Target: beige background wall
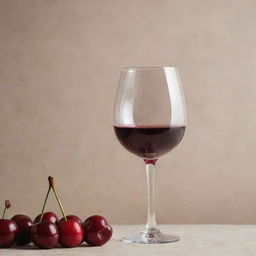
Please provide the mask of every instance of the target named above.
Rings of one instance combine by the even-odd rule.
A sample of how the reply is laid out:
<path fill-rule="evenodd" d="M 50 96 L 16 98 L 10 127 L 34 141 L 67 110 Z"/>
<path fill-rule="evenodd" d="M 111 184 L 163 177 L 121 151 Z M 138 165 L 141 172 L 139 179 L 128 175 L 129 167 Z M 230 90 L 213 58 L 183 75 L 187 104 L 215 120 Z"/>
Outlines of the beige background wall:
<path fill-rule="evenodd" d="M 179 67 L 187 102 L 189 123 L 184 140 L 173 152 L 163 157 L 156 168 L 158 223 L 256 223 L 256 134 L 256 71 L 256 19 L 255 14 L 256 4 L 255 0 L 233 1 L 207 0 L 203 1 L 133 0 L 125 1 L 105 0 L 0 0 L 0 202 L 7 198 L 13 201 L 13 208 L 9 214 L 26 213 L 33 216 L 39 212 L 47 187 L 47 176 L 52 175 L 57 179 L 58 189 L 68 213 L 75 213 L 84 218 L 95 213 L 103 214 L 113 223 L 144 223 L 146 218 L 146 180 L 143 161 L 123 150 L 115 138 L 112 129 L 112 109 L 120 68 L 124 66 L 172 65 Z M 56 211 L 57 207 L 52 195 L 47 209 Z"/>

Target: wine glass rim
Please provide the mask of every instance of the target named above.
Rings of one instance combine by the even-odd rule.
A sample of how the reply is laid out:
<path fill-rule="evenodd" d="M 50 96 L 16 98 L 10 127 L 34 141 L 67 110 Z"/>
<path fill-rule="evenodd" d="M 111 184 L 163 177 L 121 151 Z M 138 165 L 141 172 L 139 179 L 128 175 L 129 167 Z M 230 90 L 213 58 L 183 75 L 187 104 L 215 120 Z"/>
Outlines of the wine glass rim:
<path fill-rule="evenodd" d="M 177 67 L 173 66 L 138 66 L 136 67 L 123 67 L 120 69 L 125 70 L 159 70 L 170 69 L 168 68 L 173 69 L 177 69 Z"/>

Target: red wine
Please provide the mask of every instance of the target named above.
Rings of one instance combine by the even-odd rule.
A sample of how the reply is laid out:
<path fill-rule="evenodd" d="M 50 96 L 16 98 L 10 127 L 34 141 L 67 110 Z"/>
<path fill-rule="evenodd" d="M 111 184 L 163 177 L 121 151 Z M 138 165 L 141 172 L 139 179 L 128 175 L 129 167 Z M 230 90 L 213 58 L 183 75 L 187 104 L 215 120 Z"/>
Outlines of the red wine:
<path fill-rule="evenodd" d="M 177 127 L 165 126 L 146 127 L 142 126 L 133 127 L 119 126 L 114 126 L 115 133 L 120 143 L 128 150 L 134 154 L 145 159 L 156 159 L 160 156 L 173 149 L 177 145 L 178 145 L 182 138 L 184 134 L 185 130 L 184 126 Z"/>

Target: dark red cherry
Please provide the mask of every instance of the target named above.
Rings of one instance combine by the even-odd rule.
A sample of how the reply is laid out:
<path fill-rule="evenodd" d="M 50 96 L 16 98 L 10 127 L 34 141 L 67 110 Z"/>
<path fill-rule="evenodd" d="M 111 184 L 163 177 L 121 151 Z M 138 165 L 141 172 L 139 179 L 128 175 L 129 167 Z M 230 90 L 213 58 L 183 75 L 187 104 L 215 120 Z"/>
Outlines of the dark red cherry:
<path fill-rule="evenodd" d="M 59 243 L 64 247 L 73 247 L 77 246 L 83 242 L 84 236 L 84 231 L 82 225 L 75 219 L 77 218 L 73 218 L 69 217 L 71 218 L 66 221 L 63 219 L 59 222 L 58 226 L 59 230 Z"/>
<path fill-rule="evenodd" d="M 42 249 L 48 249 L 56 247 L 57 244 L 59 239 L 59 234 L 57 226 L 55 224 L 48 220 L 46 220 L 32 226 L 31 231 L 31 237 L 34 244 L 38 247 Z"/>
<path fill-rule="evenodd" d="M 13 216 L 11 220 L 13 220 L 17 225 L 19 230 L 16 239 L 16 243 L 19 245 L 23 245 L 27 244 L 31 242 L 31 238 L 30 233 L 32 225 L 32 221 L 30 217 L 27 216 L 22 214 L 18 214 L 18 215 Z"/>
<path fill-rule="evenodd" d="M 15 222 L 11 220 L 5 219 L 0 219 L 0 248 L 3 247 L 9 247 L 15 242 L 15 238 L 16 238 L 18 232 L 18 228 Z"/>
<path fill-rule="evenodd" d="M 45 212 L 43 215 L 43 219 L 41 220 L 46 220 L 50 221 L 55 224 L 58 223 L 59 219 L 57 215 L 55 213 L 51 212 Z M 35 224 L 39 222 L 40 220 L 41 214 L 39 214 L 35 219 L 33 223 L 35 223 Z"/>
<path fill-rule="evenodd" d="M 84 241 L 90 245 L 99 246 L 104 244 L 111 238 L 112 234 L 112 228 L 104 217 L 98 215 L 94 215 L 86 219 L 83 226 L 84 226 Z"/>

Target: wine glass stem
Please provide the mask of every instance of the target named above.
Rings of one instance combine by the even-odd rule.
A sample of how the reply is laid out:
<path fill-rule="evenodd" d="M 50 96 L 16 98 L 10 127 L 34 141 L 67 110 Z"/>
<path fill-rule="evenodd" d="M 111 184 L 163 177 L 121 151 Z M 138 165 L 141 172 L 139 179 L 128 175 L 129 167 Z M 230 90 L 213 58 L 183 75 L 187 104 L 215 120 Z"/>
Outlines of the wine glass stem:
<path fill-rule="evenodd" d="M 153 164 L 149 163 L 150 164 L 146 164 L 147 181 L 148 185 L 148 214 L 146 227 L 146 231 L 149 231 L 156 230 L 156 224 L 155 211 L 154 192 L 154 187 L 155 171 L 155 167 Z"/>

